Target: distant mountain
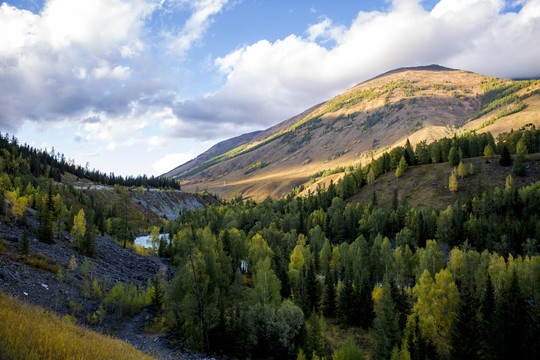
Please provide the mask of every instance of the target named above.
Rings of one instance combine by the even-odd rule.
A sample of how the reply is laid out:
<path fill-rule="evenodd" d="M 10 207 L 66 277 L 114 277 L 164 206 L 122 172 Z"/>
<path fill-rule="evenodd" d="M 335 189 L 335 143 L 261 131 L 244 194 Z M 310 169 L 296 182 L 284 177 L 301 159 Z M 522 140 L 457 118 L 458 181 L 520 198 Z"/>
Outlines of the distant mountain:
<path fill-rule="evenodd" d="M 205 189 L 227 198 L 240 193 L 246 197 L 261 200 L 269 196 L 276 198 L 288 193 L 291 188 L 307 184 L 314 175 L 336 167 L 365 163 L 385 150 L 405 143 L 408 138 L 413 146 L 420 141 L 430 142 L 438 138 L 452 136 L 466 131 L 491 132 L 495 135 L 531 123 L 540 124 L 540 81 L 516 81 L 493 78 L 471 72 L 446 68 L 438 65 L 425 66 L 392 70 L 357 85 L 328 101 L 313 107 L 294 117 L 261 132 L 247 134 L 219 143 L 195 159 L 163 175 L 182 181 L 184 190 Z"/>

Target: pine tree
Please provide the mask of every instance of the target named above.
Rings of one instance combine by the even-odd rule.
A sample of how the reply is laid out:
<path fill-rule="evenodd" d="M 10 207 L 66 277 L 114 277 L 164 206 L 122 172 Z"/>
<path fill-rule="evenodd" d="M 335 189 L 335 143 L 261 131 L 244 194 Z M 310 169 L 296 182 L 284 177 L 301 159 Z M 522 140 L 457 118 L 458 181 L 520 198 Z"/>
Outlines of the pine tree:
<path fill-rule="evenodd" d="M 399 205 L 398 191 L 397 188 L 395 188 L 393 189 L 392 206 L 392 210 L 396 211 Z"/>
<path fill-rule="evenodd" d="M 513 167 L 512 172 L 517 176 L 526 176 L 526 168 L 523 162 L 523 158 L 520 156 L 516 156 Z"/>
<path fill-rule="evenodd" d="M 78 244 L 79 249 L 81 253 L 87 256 L 91 257 L 95 257 L 96 253 L 95 242 L 95 227 L 93 223 L 90 223 L 88 227 L 85 229 L 85 233 L 82 240 Z"/>
<path fill-rule="evenodd" d="M 477 301 L 472 284 L 465 283 L 460 292 L 458 306 L 457 310 L 450 333 L 451 349 L 451 355 L 452 359 L 478 359 L 481 352 L 481 344 L 479 336 L 480 325 L 478 316 L 477 305 Z"/>
<path fill-rule="evenodd" d="M 456 166 L 458 165 L 460 161 L 460 157 L 459 152 L 455 147 L 451 147 L 449 152 L 448 155 L 448 160 L 451 166 Z"/>
<path fill-rule="evenodd" d="M 49 185 L 48 195 L 45 203 L 40 206 L 39 216 L 40 224 L 38 230 L 38 234 L 39 240 L 45 243 L 50 244 L 54 243 L 53 224 L 53 219 L 54 203 L 52 193 L 52 185 Z"/>
<path fill-rule="evenodd" d="M 512 165 L 512 159 L 509 151 L 505 144 L 502 150 L 501 156 L 499 160 L 499 164 L 502 166 L 508 166 Z"/>
<path fill-rule="evenodd" d="M 396 178 L 397 178 L 401 177 L 407 168 L 407 163 L 404 156 L 402 156 L 399 163 L 397 168 L 396 169 L 396 174 L 395 172 Z"/>
<path fill-rule="evenodd" d="M 23 234 L 22 241 L 21 253 L 24 255 L 28 255 L 29 253 L 29 243 L 28 234 L 27 230 L 24 230 Z"/>
<path fill-rule="evenodd" d="M 527 345 L 525 329 L 528 327 L 527 314 L 527 305 L 521 291 L 515 269 L 512 272 L 509 286 L 502 291 L 497 308 L 498 322 L 497 328 L 499 329 L 501 337 L 496 345 L 497 355 L 504 359 L 526 359 Z"/>
<path fill-rule="evenodd" d="M 164 292 L 161 286 L 161 284 L 158 276 L 156 274 L 152 279 L 152 284 L 151 301 L 153 306 L 155 310 L 159 312 L 161 309 L 163 305 Z"/>
<path fill-rule="evenodd" d="M 481 350 L 481 358 L 488 360 L 496 359 L 496 345 L 498 342 L 499 332 L 497 328 L 496 315 L 496 308 L 494 290 L 492 283 L 491 277 L 488 272 L 486 283 L 486 286 L 482 295 L 479 308 L 480 314 L 480 325 L 479 334 Z"/>
<path fill-rule="evenodd" d="M 324 357 L 326 354 L 326 350 L 325 352 L 326 345 L 324 333 L 325 329 L 325 321 L 323 317 L 319 317 L 316 313 L 313 313 L 310 318 L 308 322 L 307 336 L 306 343 L 306 353 L 321 357 Z"/>
<path fill-rule="evenodd" d="M 372 287 L 368 279 L 365 279 L 359 283 L 356 283 L 354 289 L 354 305 L 353 316 L 355 320 L 355 324 L 360 326 L 364 329 L 369 329 L 372 325 L 375 317 L 374 304 L 372 294 Z"/>
<path fill-rule="evenodd" d="M 338 316 L 341 322 L 348 324 L 350 324 L 353 318 L 352 313 L 353 312 L 352 305 L 354 301 L 353 297 L 354 295 L 352 280 L 348 274 L 346 274 L 343 280 L 344 285 L 339 294 L 338 307 Z"/>
<path fill-rule="evenodd" d="M 489 144 L 484 148 L 484 152 L 483 153 L 485 157 L 489 160 L 490 159 L 492 159 L 495 154 L 493 147 L 491 144 Z"/>
<path fill-rule="evenodd" d="M 393 301 L 395 305 L 395 309 L 398 314 L 399 318 L 399 325 L 400 331 L 403 331 L 406 325 L 407 318 L 411 313 L 412 307 L 409 301 L 408 297 L 403 288 L 399 289 L 394 280 L 390 279 L 389 283 L 390 283 L 391 296 Z"/>
<path fill-rule="evenodd" d="M 395 305 L 392 299 L 390 285 L 386 278 L 383 283 L 383 287 L 382 294 L 379 305 L 376 310 L 376 317 L 374 321 L 374 341 L 375 339 L 374 350 L 375 358 L 378 359 L 385 360 L 391 357 L 393 348 L 400 342 L 399 316 L 395 310 Z"/>
<path fill-rule="evenodd" d="M 334 317 L 336 312 L 336 291 L 334 283 L 334 279 L 330 271 L 325 278 L 325 289 L 323 294 L 322 303 L 323 314 L 328 317 Z"/>

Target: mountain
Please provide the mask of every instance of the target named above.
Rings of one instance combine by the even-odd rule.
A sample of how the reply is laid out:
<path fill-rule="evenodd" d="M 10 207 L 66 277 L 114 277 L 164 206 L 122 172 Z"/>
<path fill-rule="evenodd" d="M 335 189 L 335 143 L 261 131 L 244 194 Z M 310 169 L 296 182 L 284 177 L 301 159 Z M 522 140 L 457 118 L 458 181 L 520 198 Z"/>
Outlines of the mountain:
<path fill-rule="evenodd" d="M 514 81 L 489 77 L 467 71 L 451 69 L 436 65 L 420 67 L 402 68 L 387 72 L 357 85 L 324 103 L 315 106 L 298 115 L 262 132 L 248 134 L 228 140 L 215 146 L 195 159 L 164 175 L 169 178 L 180 180 L 184 190 L 206 189 L 228 199 L 240 193 L 246 198 L 261 200 L 269 196 L 277 199 L 300 185 L 307 186 L 312 178 L 318 178 L 325 170 L 366 163 L 384 151 L 399 145 L 404 145 L 408 138 L 413 146 L 422 141 L 431 142 L 437 139 L 467 132 L 490 132 L 494 135 L 519 128 L 529 123 L 540 124 L 540 81 Z"/>

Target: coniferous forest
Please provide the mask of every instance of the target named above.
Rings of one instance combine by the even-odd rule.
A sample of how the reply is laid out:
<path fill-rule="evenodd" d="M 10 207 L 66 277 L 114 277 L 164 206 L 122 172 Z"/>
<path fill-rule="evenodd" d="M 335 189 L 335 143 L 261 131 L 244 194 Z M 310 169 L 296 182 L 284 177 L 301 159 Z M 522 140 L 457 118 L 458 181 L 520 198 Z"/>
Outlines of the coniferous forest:
<path fill-rule="evenodd" d="M 237 197 L 223 205 L 186 213 L 162 228 L 174 239 L 163 252 L 179 269 L 170 285 L 168 307 L 177 327 L 193 348 L 206 351 L 231 353 L 241 357 L 267 357 L 308 359 L 333 358 L 415 359 L 478 358 L 492 359 L 533 358 L 539 357 L 540 319 L 540 260 L 537 241 L 540 237 L 540 183 L 517 189 L 511 178 L 526 175 L 515 165 L 523 162 L 527 153 L 539 152 L 538 130 L 532 128 L 500 135 L 496 141 L 489 133 L 442 139 L 430 144 L 420 143 L 414 151 L 410 143 L 384 154 L 367 166 L 353 169 L 339 182 L 306 197 L 295 197 L 294 192 L 279 200 L 257 203 Z M 463 158 L 485 156 L 488 161 L 499 161 L 510 171 L 505 188 L 493 188 L 488 181 L 468 191 L 466 197 L 444 209 L 411 207 L 403 194 L 395 194 L 390 209 L 379 206 L 375 193 L 370 203 L 348 202 L 348 198 L 383 173 L 397 169 L 402 158 L 408 166 L 448 161 L 452 167 L 460 165 Z M 341 332 L 341 340 L 334 335 Z"/>
<path fill-rule="evenodd" d="M 297 196 L 298 188 L 284 198 L 256 203 L 238 196 L 198 210 L 182 212 L 178 218 L 161 223 L 161 232 L 170 234 L 171 242 L 161 241 L 155 247 L 156 255 L 170 259 L 175 275 L 170 279 L 154 279 L 147 290 L 156 311 L 156 322 L 171 331 L 191 349 L 216 354 L 227 354 L 242 358 L 323 359 L 473 359 L 531 359 L 540 357 L 540 257 L 538 253 L 540 234 L 540 181 L 518 189 L 513 180 L 527 175 L 528 154 L 539 153 L 540 147 L 539 132 L 532 126 L 495 137 L 490 134 L 467 134 L 419 144 L 414 149 L 409 142 L 381 155 L 366 166 L 349 167 L 339 182 L 303 197 Z M 24 207 L 38 209 L 39 240 L 52 243 L 59 232 L 68 231 L 77 238 L 80 251 L 88 257 L 96 256 L 92 238 L 97 233 L 110 233 L 121 243 L 128 224 L 122 220 L 130 210 L 121 204 L 107 205 L 70 186 L 53 185 L 50 179 L 65 161 L 2 138 L 2 212 L 14 222 L 24 224 Z M 472 172 L 462 161 L 472 157 L 482 157 L 508 170 L 506 187 L 492 187 L 488 178 L 443 210 L 430 206 L 415 208 L 407 202 L 407 194 L 395 192 L 390 206 L 381 206 L 374 191 L 370 202 L 353 202 L 350 198 L 383 174 L 395 171 L 398 178 L 412 166 L 445 162 L 456 169 L 449 180 L 449 191 L 453 191 L 451 178 Z M 116 177 L 104 177 L 99 183 L 115 182 Z"/>

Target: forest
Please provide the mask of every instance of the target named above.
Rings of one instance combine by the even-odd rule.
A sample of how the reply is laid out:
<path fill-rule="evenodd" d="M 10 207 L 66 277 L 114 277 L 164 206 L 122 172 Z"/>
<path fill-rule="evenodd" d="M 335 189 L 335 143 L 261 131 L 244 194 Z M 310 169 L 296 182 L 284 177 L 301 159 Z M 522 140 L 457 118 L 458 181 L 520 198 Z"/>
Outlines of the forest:
<path fill-rule="evenodd" d="M 470 134 L 440 140 L 429 144 L 419 143 L 414 151 L 409 143 L 384 154 L 367 166 L 354 168 L 339 182 L 306 197 L 296 197 L 294 192 L 279 200 L 257 203 L 237 197 L 225 204 L 183 214 L 177 220 L 169 222 L 161 229 L 172 237 L 171 245 L 159 251 L 170 258 L 179 270 L 170 284 L 166 308 L 179 331 L 193 348 L 206 351 L 231 353 L 241 357 L 266 357 L 309 359 L 334 358 L 416 359 L 475 358 L 496 359 L 538 358 L 540 331 L 540 260 L 537 241 L 540 237 L 540 182 L 518 189 L 513 185 L 512 176 L 524 176 L 526 154 L 539 151 L 539 134 L 534 127 L 498 136 L 497 141 L 489 134 Z M 414 208 L 408 204 L 405 196 L 395 193 L 391 208 L 379 207 L 375 192 L 370 203 L 350 203 L 347 199 L 383 173 L 413 165 L 448 161 L 450 166 L 459 166 L 464 158 L 484 156 L 487 161 L 498 161 L 510 170 L 505 188 L 493 188 L 488 180 L 467 191 L 467 197 L 444 209 L 430 207 Z"/>
<path fill-rule="evenodd" d="M 540 182 L 519 189 L 511 179 L 527 175 L 527 154 L 540 152 L 540 137 L 534 125 L 493 138 L 492 134 L 466 134 L 412 147 L 410 143 L 384 153 L 366 166 L 350 167 L 340 182 L 303 197 L 296 196 L 299 189 L 280 199 L 257 203 L 237 197 L 203 209 L 183 213 L 176 219 L 160 224 L 162 233 L 168 233 L 172 240 L 159 242 L 155 250 L 158 255 L 170 259 L 177 272 L 171 280 L 155 278 L 152 283 L 152 302 L 157 312 L 155 324 L 171 330 L 192 349 L 209 353 L 234 355 L 240 358 L 327 359 L 451 359 L 474 358 L 491 359 L 538 358 L 540 354 L 540 257 L 537 252 L 540 235 Z M 128 207 L 121 201 L 107 205 L 73 186 L 53 184 L 55 164 L 55 157 L 3 138 L 0 151 L 0 210 L 7 220 L 25 225 L 25 207 L 36 209 L 39 222 L 39 240 L 52 243 L 62 230 L 73 233 L 81 253 L 94 257 L 92 237 L 99 233 L 108 233 L 125 245 L 139 229 Z M 369 202 L 352 202 L 348 199 L 385 172 L 396 171 L 397 178 L 410 166 L 443 162 L 459 168 L 464 159 L 481 156 L 509 170 L 505 188 L 494 188 L 487 178 L 444 210 L 430 206 L 415 208 L 408 203 L 406 194 L 395 193 L 390 207 L 380 206 L 375 191 Z M 124 199 L 126 190 L 117 184 L 116 189 Z"/>

